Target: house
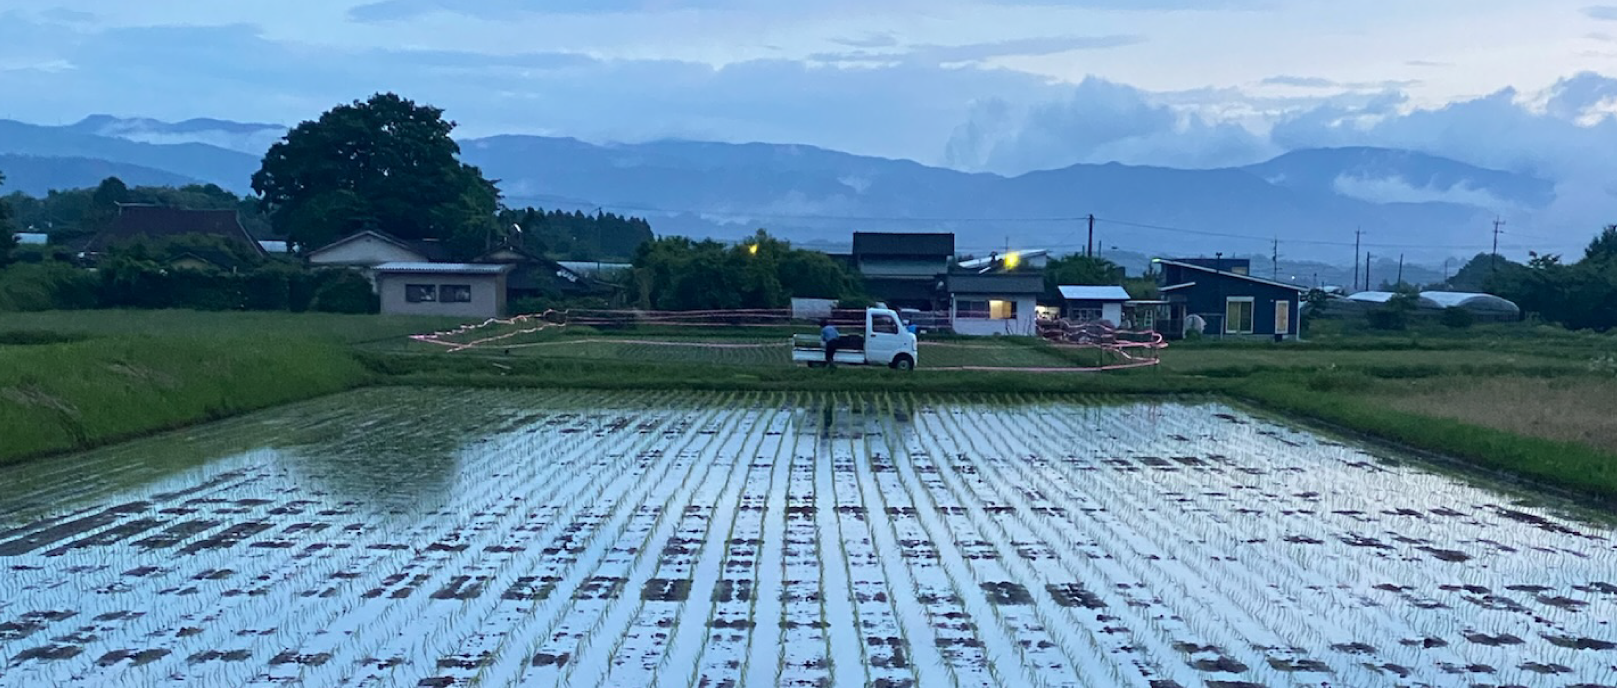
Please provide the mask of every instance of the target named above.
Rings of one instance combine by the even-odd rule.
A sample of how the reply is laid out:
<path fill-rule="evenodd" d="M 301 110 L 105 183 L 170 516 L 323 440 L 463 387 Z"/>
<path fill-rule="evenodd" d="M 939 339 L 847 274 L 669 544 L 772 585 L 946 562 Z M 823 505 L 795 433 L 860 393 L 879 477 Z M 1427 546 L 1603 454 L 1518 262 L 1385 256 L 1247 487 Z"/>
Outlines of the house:
<path fill-rule="evenodd" d="M 506 275 L 513 267 L 508 265 L 456 263 L 388 262 L 370 268 L 380 300 L 382 314 L 447 316 L 470 318 L 495 318 L 505 315 L 507 294 Z"/>
<path fill-rule="evenodd" d="M 1082 323 L 1103 321 L 1119 327 L 1124 321 L 1124 304 L 1132 298 L 1122 286 L 1060 286 L 1058 289 L 1064 302 L 1066 319 L 1076 323 Z"/>
<path fill-rule="evenodd" d="M 151 205 L 120 204 L 118 215 L 111 226 L 91 238 L 83 247 L 84 253 L 91 256 L 103 253 L 110 247 L 144 238 L 150 240 L 168 239 L 183 236 L 207 236 L 216 237 L 249 253 L 264 256 L 264 250 L 240 223 L 238 213 L 233 210 L 192 210 Z"/>
<path fill-rule="evenodd" d="M 955 333 L 966 335 L 1010 335 L 1031 336 L 1036 334 L 1036 307 L 1038 298 L 1044 291 L 1044 277 L 1038 273 L 1011 273 L 981 274 L 957 272 L 946 277 L 946 286 L 949 296 L 950 319 Z"/>
<path fill-rule="evenodd" d="M 853 249 L 849 257 L 850 267 L 863 278 L 867 291 L 871 297 L 894 308 L 910 308 L 925 311 L 937 310 L 946 299 L 940 292 L 944 276 L 949 272 L 955 253 L 955 236 L 949 233 L 890 233 L 854 232 Z"/>
<path fill-rule="evenodd" d="M 1161 294 L 1169 303 L 1167 323 L 1158 322 L 1159 329 L 1169 336 L 1182 336 L 1188 330 L 1187 321 L 1193 316 L 1198 316 L 1205 325 L 1204 333 L 1213 336 L 1295 338 L 1299 332 L 1299 311 L 1305 287 L 1251 276 L 1248 259 L 1159 259 L 1152 261 L 1160 270 Z"/>
<path fill-rule="evenodd" d="M 480 264 L 506 265 L 512 268 L 507 274 L 507 295 L 510 300 L 551 296 L 575 297 L 602 293 L 601 282 L 569 268 L 556 261 L 531 253 L 522 248 L 506 244 L 484 253 L 472 262 Z"/>
<path fill-rule="evenodd" d="M 366 230 L 345 237 L 308 252 L 305 257 L 312 266 L 362 268 L 371 268 L 388 262 L 434 262 L 448 260 L 448 250 L 438 241 L 407 241 L 377 230 Z"/>

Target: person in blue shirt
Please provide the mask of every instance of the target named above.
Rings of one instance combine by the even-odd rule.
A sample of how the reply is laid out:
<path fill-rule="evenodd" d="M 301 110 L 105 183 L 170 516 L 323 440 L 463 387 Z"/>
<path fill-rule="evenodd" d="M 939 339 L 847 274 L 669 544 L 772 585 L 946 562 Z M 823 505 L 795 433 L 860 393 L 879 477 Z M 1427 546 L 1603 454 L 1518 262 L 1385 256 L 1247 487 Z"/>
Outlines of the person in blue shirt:
<path fill-rule="evenodd" d="M 840 339 L 840 335 L 836 327 L 831 324 L 829 320 L 821 320 L 821 337 L 825 352 L 825 362 L 828 367 L 834 365 L 834 354 Z"/>

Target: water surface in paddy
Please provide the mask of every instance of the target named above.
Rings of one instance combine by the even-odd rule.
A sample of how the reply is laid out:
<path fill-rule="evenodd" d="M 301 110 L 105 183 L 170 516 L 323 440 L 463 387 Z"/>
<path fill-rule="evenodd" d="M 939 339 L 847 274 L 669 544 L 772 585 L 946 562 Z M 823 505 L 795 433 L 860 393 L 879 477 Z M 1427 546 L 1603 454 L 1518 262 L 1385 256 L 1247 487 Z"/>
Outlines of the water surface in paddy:
<path fill-rule="evenodd" d="M 147 685 L 188 678 L 209 685 L 843 685 L 1392 686 L 1617 684 L 1617 553 L 1610 530 L 1514 503 L 1512 498 L 1217 404 L 1093 404 L 1045 399 L 767 393 L 727 394 L 368 390 L 0 473 L 0 685 Z"/>

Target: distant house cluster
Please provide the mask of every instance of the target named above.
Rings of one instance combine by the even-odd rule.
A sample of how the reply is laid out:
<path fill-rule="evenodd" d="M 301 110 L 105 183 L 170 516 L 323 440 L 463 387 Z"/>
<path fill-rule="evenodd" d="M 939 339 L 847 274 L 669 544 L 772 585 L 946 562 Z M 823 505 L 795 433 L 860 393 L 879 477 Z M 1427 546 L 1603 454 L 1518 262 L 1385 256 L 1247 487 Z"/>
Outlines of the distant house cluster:
<path fill-rule="evenodd" d="M 1295 338 L 1299 332 L 1301 305 L 1306 288 L 1252 276 L 1248 259 L 1166 259 L 1155 261 L 1162 299 L 1134 300 L 1123 287 L 1114 285 L 1058 285 L 1059 302 L 1041 304 L 1046 292 L 1044 270 L 1048 262 L 1048 251 L 1035 249 L 997 253 L 985 258 L 956 260 L 952 234 L 855 233 L 847 263 L 863 277 L 869 295 L 891 307 L 933 315 L 955 333 L 969 335 L 1034 335 L 1041 317 L 1059 317 L 1078 323 L 1100 322 L 1137 329 L 1154 329 L 1177 338 L 1191 331 L 1211 335 L 1262 338 Z"/>

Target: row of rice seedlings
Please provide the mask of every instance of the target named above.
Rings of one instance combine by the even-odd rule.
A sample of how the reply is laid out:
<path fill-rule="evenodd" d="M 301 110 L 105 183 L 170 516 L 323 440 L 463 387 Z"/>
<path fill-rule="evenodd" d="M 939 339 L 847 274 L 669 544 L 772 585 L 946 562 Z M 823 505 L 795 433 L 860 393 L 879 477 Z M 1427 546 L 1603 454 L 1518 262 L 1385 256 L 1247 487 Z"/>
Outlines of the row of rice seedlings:
<path fill-rule="evenodd" d="M 1373 625 L 1368 628 L 1380 628 L 1382 633 L 1386 635 L 1386 629 L 1378 625 Z M 1364 660 L 1361 658 L 1353 658 L 1345 658 L 1345 661 L 1355 662 Z M 1313 596 L 1304 596 L 1306 599 L 1311 597 L 1314 599 L 1318 599 L 1317 595 Z M 1293 590 L 1297 586 L 1288 584 Z M 1312 573 L 1312 569 L 1306 572 L 1308 573 Z M 1360 633 L 1359 631 L 1355 631 L 1356 635 Z M 1331 617 L 1322 617 L 1325 618 L 1333 618 Z M 1269 569 L 1273 567 L 1265 567 Z M 1338 612 L 1338 616 L 1340 616 L 1340 612 Z"/>
<path fill-rule="evenodd" d="M 686 475 L 696 466 L 688 448 L 707 443 L 712 436 L 702 434 L 721 416 L 718 408 L 710 407 L 687 415 L 665 432 L 645 435 L 647 442 L 630 460 L 605 461 L 606 472 L 632 466 L 634 470 L 622 473 L 621 479 L 578 498 L 596 508 L 591 518 L 571 524 L 547 549 L 546 563 L 527 572 L 556 578 L 554 591 L 531 607 L 526 617 L 511 631 L 505 647 L 527 647 L 525 653 L 502 652 L 479 679 L 496 685 L 518 682 L 528 686 L 562 682 L 579 655 L 594 642 L 593 634 L 610 606 L 619 603 L 628 582 L 610 574 L 623 570 L 635 557 L 630 551 L 615 551 L 631 531 L 641 533 L 639 549 L 659 516 L 658 509 L 644 506 L 661 491 L 683 483 Z"/>
<path fill-rule="evenodd" d="M 842 563 L 823 561 L 837 551 L 826 547 L 814 518 L 817 502 L 815 476 L 818 460 L 812 445 L 808 448 L 798 447 L 790 460 L 784 510 L 777 516 L 785 519 L 780 567 L 782 584 L 778 592 L 783 601 L 780 612 L 778 671 L 777 686 L 814 686 L 832 684 L 831 630 L 826 613 L 827 596 L 832 593 L 825 579 L 826 570 L 840 568 Z M 766 586 L 759 589 L 762 595 L 772 595 L 772 589 Z"/>
<path fill-rule="evenodd" d="M 930 464 L 930 458 L 915 456 L 903 437 L 887 437 L 886 448 L 892 458 L 893 471 L 879 476 L 884 488 L 904 495 L 910 506 L 905 520 L 913 520 L 915 528 L 913 537 L 928 544 L 935 562 L 915 574 L 926 595 L 946 595 L 957 605 L 968 622 L 955 630 L 964 632 L 953 641 L 956 646 L 964 645 L 978 651 L 983 658 L 984 668 L 994 683 L 1012 682 L 1021 685 L 1041 685 L 1043 679 L 1026 661 L 1030 648 L 1021 646 L 1016 637 L 1026 630 L 1008 623 L 998 606 L 989 602 L 979 580 L 956 544 L 956 538 L 948 524 L 941 521 L 937 505 L 916 474 L 917 464 Z"/>
<path fill-rule="evenodd" d="M 1079 581 L 1109 597 L 1114 588 L 1097 567 L 1078 568 L 1072 555 L 1082 555 L 1082 550 L 1072 547 L 1036 549 L 1030 562 L 1016 545 L 1042 547 L 1052 531 L 1038 532 L 1061 514 L 1079 511 L 1074 504 L 1062 508 L 1038 494 L 1042 476 L 1017 477 L 1007 486 L 997 473 L 998 452 L 975 446 L 981 434 L 1021 445 L 1023 439 L 1009 430 L 980 425 L 971 433 L 957 416 L 925 413 L 916 416 L 917 438 L 932 454 L 943 457 L 939 473 L 949 487 L 961 502 L 977 506 L 971 512 L 988 532 L 987 539 L 996 543 L 996 552 L 1015 572 L 1030 595 L 1045 596 L 1049 589 Z M 1139 680 L 1139 672 L 1173 677 L 1184 673 L 1177 667 L 1162 668 L 1168 647 L 1143 630 L 1155 620 L 1135 612 L 1137 600 L 1119 598 L 1108 604 L 1104 612 L 1086 609 L 1081 619 L 1078 606 L 1062 608 L 1036 603 L 1031 606 L 1086 675 L 1106 674 L 1114 684 L 1123 685 Z M 991 515 L 982 512 L 981 504 L 1009 505 L 1010 511 Z M 1110 647 L 1102 647 L 1099 638 L 1115 636 Z M 1076 525 L 1065 532 L 1083 532 Z"/>
<path fill-rule="evenodd" d="M 398 604 L 391 594 L 378 595 L 368 603 L 397 613 L 401 607 L 413 610 L 402 615 L 426 623 L 453 617 L 455 624 L 430 639 L 376 636 L 372 646 L 354 654 L 385 659 L 408 656 L 412 663 L 389 668 L 426 676 L 474 673 L 494 656 L 491 647 L 468 647 L 468 637 L 491 642 L 503 636 L 501 627 L 489 628 L 488 620 L 531 558 L 528 547 L 546 542 L 546 534 L 559 531 L 576 517 L 578 495 L 616 474 L 596 471 L 600 459 L 591 442 L 582 442 L 574 435 L 550 431 L 542 416 L 506 435 L 518 441 L 507 447 L 479 445 L 475 451 L 480 479 L 492 482 L 495 489 L 475 492 L 481 502 L 463 511 L 481 518 L 448 531 L 459 539 L 446 550 L 428 552 L 425 569 L 417 562 L 387 577 L 395 586 L 423 581 L 416 593 Z M 444 599 L 432 590 L 455 591 Z M 475 571 L 483 580 L 462 580 Z M 505 551 L 490 553 L 491 546 Z M 478 594 L 465 593 L 468 586 Z M 408 583 L 398 580 L 409 575 Z"/>
<path fill-rule="evenodd" d="M 958 493 L 945 481 L 938 436 L 919 431 L 908 443 L 911 462 L 907 470 L 901 468 L 900 475 L 911 479 L 930 503 L 930 510 L 946 529 L 940 536 L 939 550 L 958 552 L 970 573 L 972 585 L 980 595 L 993 586 L 996 591 L 987 606 L 1004 627 L 1021 655 L 1021 664 L 1034 674 L 1042 684 L 1064 686 L 1077 684 L 1076 672 L 1087 657 L 1068 642 L 1054 642 L 1052 635 L 1064 635 L 1041 613 L 1038 606 L 1014 597 L 1033 593 L 1022 581 L 1034 582 L 1025 570 L 1020 570 L 1021 559 L 1003 538 L 992 532 L 994 519 L 983 508 L 988 505 L 972 496 Z M 1005 585 L 1022 586 L 1009 588 L 1011 595 L 1004 592 Z"/>
<path fill-rule="evenodd" d="M 1141 498 L 1142 473 L 1123 473 L 1098 469 L 1073 477 L 1091 486 L 1083 493 L 1092 498 L 1106 516 L 1095 519 L 1098 524 L 1123 514 L 1130 520 L 1127 528 L 1162 550 L 1165 556 L 1144 553 L 1121 560 L 1139 580 L 1149 580 L 1148 588 L 1181 607 L 1182 615 L 1195 637 L 1173 639 L 1189 645 L 1216 646 L 1227 652 L 1250 648 L 1266 653 L 1287 653 L 1286 648 L 1301 647 L 1317 654 L 1333 643 L 1327 634 L 1334 631 L 1296 609 L 1291 594 L 1300 587 L 1289 582 L 1274 584 L 1262 573 L 1249 569 L 1245 562 L 1229 555 L 1239 547 L 1240 537 L 1213 520 L 1189 514 L 1174 519 L 1152 505 L 1151 497 Z M 1276 673 L 1265 661 L 1274 654 L 1259 658 L 1243 657 L 1245 666 L 1259 675 Z M 1038 429 L 1059 436 L 1070 436 L 1071 428 L 1056 424 Z M 1071 483 L 1058 479 L 1049 481 L 1052 490 L 1059 494 Z M 1124 437 L 1123 446 L 1143 447 L 1139 437 Z M 1341 672 L 1363 671 L 1353 662 Z M 1131 426 L 1125 422 L 1118 431 L 1127 436 Z M 1217 661 L 1217 655 L 1193 659 Z M 1271 676 L 1268 681 L 1296 680 Z M 1222 614 L 1207 614 L 1208 609 L 1222 610 Z"/>
<path fill-rule="evenodd" d="M 921 678 L 907 632 L 899 622 L 898 595 L 881 564 L 882 555 L 875 545 L 868 505 L 858 479 L 858 464 L 869 457 L 869 435 L 847 438 L 847 449 L 835 440 L 829 443 L 829 480 L 824 471 L 816 492 L 831 495 L 832 511 L 819 511 L 819 517 L 835 519 L 829 526 L 822 521 L 821 532 L 835 532 L 845 554 L 843 558 L 851 615 L 850 624 L 859 635 L 857 648 L 834 647 L 833 660 L 840 672 L 858 651 L 865 685 L 880 685 L 895 688 L 918 685 Z"/>
<path fill-rule="evenodd" d="M 797 434 L 791 432 L 790 411 L 777 409 L 761 447 L 753 452 L 739 495 L 722 503 L 734 506 L 732 517 L 722 540 L 714 540 L 719 531 L 713 531 L 703 549 L 704 557 L 691 592 L 698 595 L 707 590 L 706 581 L 713 578 L 710 610 L 700 627 L 694 618 L 684 620 L 667 659 L 692 657 L 690 674 L 683 683 L 689 686 L 739 685 L 748 673 L 748 647 L 756 634 L 757 621 L 753 612 L 758 600 L 758 582 L 761 568 L 767 565 L 762 554 L 765 519 L 776 512 L 769 510 L 775 476 L 789 473 L 784 457 L 794 452 Z M 677 667 L 666 660 L 653 685 L 681 685 Z M 709 574 L 711 553 L 723 553 Z M 788 400 L 772 399 L 778 403 L 789 404 Z"/>
<path fill-rule="evenodd" d="M 657 528 L 637 554 L 636 571 L 650 569 L 650 573 L 630 575 L 630 601 L 625 618 L 606 623 L 607 628 L 623 628 L 608 654 L 597 658 L 580 654 L 580 665 L 585 672 L 570 676 L 571 685 L 587 686 L 605 682 L 615 685 L 645 685 L 652 681 L 689 606 L 695 562 L 702 550 L 682 551 L 685 544 L 705 543 L 719 511 L 719 497 L 730 492 L 729 486 L 744 474 L 747 463 L 741 458 L 753 451 L 747 447 L 760 425 L 767 428 L 773 413 L 764 411 L 760 395 L 753 394 L 731 409 L 731 417 L 714 442 L 700 451 L 700 460 L 705 464 L 702 474 L 668 497 Z M 656 600 L 646 596 L 664 592 L 676 599 Z"/>

